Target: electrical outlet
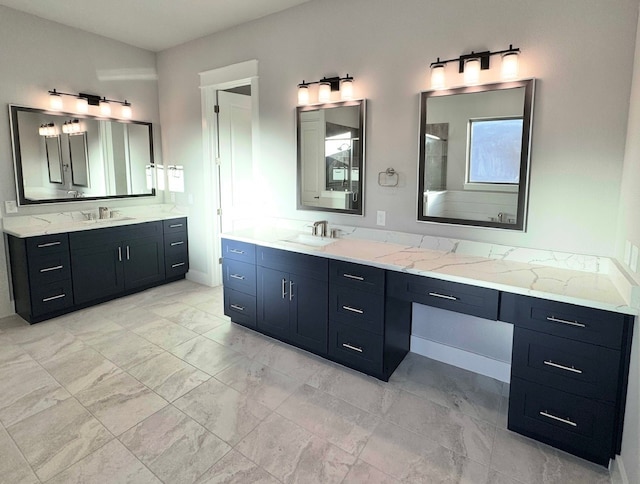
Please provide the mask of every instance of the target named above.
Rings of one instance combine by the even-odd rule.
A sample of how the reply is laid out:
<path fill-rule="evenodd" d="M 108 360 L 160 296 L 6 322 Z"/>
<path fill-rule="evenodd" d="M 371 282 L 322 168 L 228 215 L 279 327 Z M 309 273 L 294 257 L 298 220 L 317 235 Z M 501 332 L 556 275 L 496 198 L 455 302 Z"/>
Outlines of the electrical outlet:
<path fill-rule="evenodd" d="M 633 272 L 637 272 L 638 266 L 638 248 L 636 245 L 632 245 L 631 254 L 631 258 L 630 267 Z"/>
<path fill-rule="evenodd" d="M 18 213 L 18 210 L 16 201 L 12 200 L 13 201 L 5 201 L 5 210 L 7 214 L 12 213 Z"/>
<path fill-rule="evenodd" d="M 631 244 L 629 240 L 625 241 L 624 254 L 624 264 L 628 266 L 630 266 L 631 256 Z"/>
<path fill-rule="evenodd" d="M 386 212 L 384 211 L 377 211 L 377 215 L 376 224 L 379 226 L 385 226 L 386 224 Z"/>

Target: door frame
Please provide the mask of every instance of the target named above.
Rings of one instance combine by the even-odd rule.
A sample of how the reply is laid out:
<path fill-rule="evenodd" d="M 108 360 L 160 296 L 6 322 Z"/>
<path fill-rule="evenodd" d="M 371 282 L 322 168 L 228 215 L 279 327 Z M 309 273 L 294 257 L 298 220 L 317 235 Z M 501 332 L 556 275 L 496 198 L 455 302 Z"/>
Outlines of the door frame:
<path fill-rule="evenodd" d="M 220 244 L 221 226 L 221 220 L 217 212 L 220 207 L 219 172 L 217 168 L 218 150 L 218 120 L 214 108 L 217 102 L 217 91 L 224 90 L 247 85 L 251 85 L 252 131 L 252 163 L 254 176 L 258 162 L 260 141 L 259 136 L 259 126 L 258 67 L 258 61 L 255 59 L 199 73 L 200 79 L 203 139 L 203 178 L 205 182 L 204 212 L 205 238 L 207 262 L 207 273 L 196 273 L 189 272 L 189 279 L 199 283 L 211 286 L 222 285 L 222 270 L 219 261 L 223 257 Z"/>

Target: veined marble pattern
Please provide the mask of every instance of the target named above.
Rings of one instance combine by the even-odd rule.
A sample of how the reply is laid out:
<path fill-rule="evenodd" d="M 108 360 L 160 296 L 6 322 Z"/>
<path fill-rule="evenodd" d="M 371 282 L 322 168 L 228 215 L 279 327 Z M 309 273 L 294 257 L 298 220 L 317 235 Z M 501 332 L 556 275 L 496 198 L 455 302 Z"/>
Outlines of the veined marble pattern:
<path fill-rule="evenodd" d="M 409 353 L 387 384 L 228 322 L 222 314 L 222 290 L 181 281 L 31 326 L 16 317 L 0 319 L 0 483 L 68 483 L 103 482 L 232 484 L 318 483 L 373 484 L 419 483 L 526 484 L 611 483 L 607 470 L 506 430 L 507 387 L 501 382 Z M 182 330 L 201 333 L 181 343 Z M 161 319 L 161 327 L 146 325 Z"/>
<path fill-rule="evenodd" d="M 633 292 L 636 288 L 610 258 L 505 246 L 461 240 L 457 240 L 379 230 L 337 226 L 341 231 L 341 237 L 322 247 L 307 245 L 292 240 L 303 228 L 297 224 L 278 224 L 270 227 L 257 226 L 224 234 L 229 238 L 302 253 L 366 264 L 382 268 L 474 285 L 479 285 L 509 292 L 587 306 L 636 315 L 640 309 Z"/>

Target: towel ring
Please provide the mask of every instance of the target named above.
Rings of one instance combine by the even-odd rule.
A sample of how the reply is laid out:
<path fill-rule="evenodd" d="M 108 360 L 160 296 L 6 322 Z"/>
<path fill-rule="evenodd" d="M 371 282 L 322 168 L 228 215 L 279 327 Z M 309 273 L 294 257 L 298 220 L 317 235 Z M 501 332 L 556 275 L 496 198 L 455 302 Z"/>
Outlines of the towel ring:
<path fill-rule="evenodd" d="M 379 172 L 378 177 L 378 185 L 384 187 L 394 187 L 398 186 L 399 180 L 399 174 L 392 168 L 388 168 L 384 171 Z M 383 182 L 382 177 L 384 175 L 386 175 L 386 182 Z M 395 177 L 395 184 L 393 181 L 389 182 L 389 179 L 393 180 Z"/>

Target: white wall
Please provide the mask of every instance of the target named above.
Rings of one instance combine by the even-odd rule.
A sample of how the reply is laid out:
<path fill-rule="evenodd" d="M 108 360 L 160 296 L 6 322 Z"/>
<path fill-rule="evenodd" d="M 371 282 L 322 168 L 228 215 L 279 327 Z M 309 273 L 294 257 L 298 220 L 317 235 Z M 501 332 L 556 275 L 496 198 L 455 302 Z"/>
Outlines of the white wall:
<path fill-rule="evenodd" d="M 66 92 L 84 92 L 93 93 L 113 99 L 128 99 L 133 105 L 135 119 L 156 123 L 154 134 L 156 145 L 160 147 L 158 123 L 159 118 L 157 81 L 101 81 L 98 74 L 99 70 L 120 69 L 154 69 L 156 60 L 154 53 L 68 27 L 0 6 L 0 64 L 2 72 L 0 76 L 0 107 L 5 113 L 0 116 L 0 202 L 16 199 L 8 111 L 7 104 L 15 104 L 48 109 L 47 91 L 54 88 Z M 13 314 L 14 309 L 10 300 L 4 242 L 4 237 L 0 241 L 0 317 Z M 68 210 L 84 210 L 105 203 L 87 202 L 20 208 L 20 215 Z M 109 206 L 117 207 L 127 205 L 157 203 L 160 197 L 142 200 L 109 202 Z M 160 150 L 156 148 L 156 159 L 160 161 Z M 5 217 L 3 202 L 0 213 Z"/>
<path fill-rule="evenodd" d="M 640 140 L 638 134 L 640 130 L 640 36 L 636 36 L 635 60 L 633 66 L 633 80 L 629 105 L 628 125 L 621 186 L 616 254 L 619 261 L 624 261 L 624 247 L 625 241 L 640 247 Z M 629 483 L 635 483 L 640 482 L 640 329 L 640 321 L 636 317 L 632 346 L 631 363 L 625 420 L 625 425 L 623 433 L 622 459 Z M 640 274 L 628 271 L 629 275 L 640 285 Z"/>
<path fill-rule="evenodd" d="M 206 186 L 202 176 L 201 107 L 197 73 L 251 59 L 259 60 L 261 162 L 256 168 L 262 190 L 255 207 L 272 215 L 303 219 L 317 219 L 319 214 L 295 210 L 296 157 L 295 124 L 296 85 L 304 79 L 314 80 L 326 75 L 354 75 L 356 96 L 368 98 L 366 201 L 364 218 L 324 214 L 331 222 L 374 227 L 376 210 L 385 210 L 388 229 L 612 256 L 623 155 L 637 14 L 637 0 L 543 0 L 532 2 L 485 0 L 480 8 L 476 0 L 315 0 L 301 6 L 159 53 L 158 61 L 164 157 L 170 160 L 180 160 L 185 166 L 186 190 L 196 205 L 203 203 Z M 428 66 L 436 57 L 449 58 L 475 50 L 502 50 L 512 43 L 521 49 L 521 77 L 538 77 L 534 119 L 530 204 L 528 232 L 522 233 L 416 223 L 419 92 L 428 88 Z M 379 188 L 376 175 L 391 166 L 400 172 L 401 180 L 397 188 Z M 191 264 L 194 269 L 206 268 L 204 249 L 194 239 Z M 481 82 L 497 81 L 497 75 L 483 70 Z"/>

